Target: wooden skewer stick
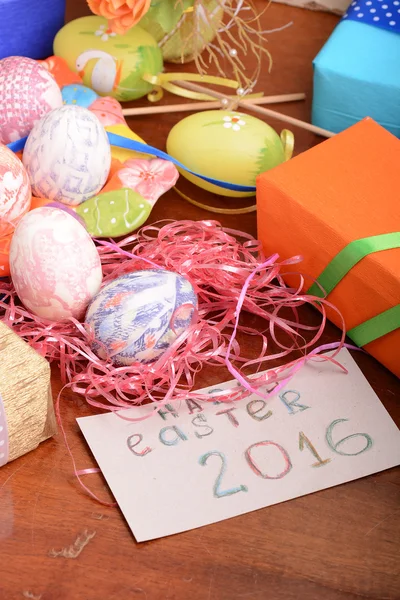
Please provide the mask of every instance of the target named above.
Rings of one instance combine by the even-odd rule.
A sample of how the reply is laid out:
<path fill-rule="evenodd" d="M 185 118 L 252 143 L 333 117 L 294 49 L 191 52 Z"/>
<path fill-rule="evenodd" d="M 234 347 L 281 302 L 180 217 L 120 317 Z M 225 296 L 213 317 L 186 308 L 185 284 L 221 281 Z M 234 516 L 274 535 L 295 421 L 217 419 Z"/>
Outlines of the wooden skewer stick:
<path fill-rule="evenodd" d="M 266 117 L 274 118 L 309 131 L 321 136 L 328 138 L 333 137 L 334 133 L 306 122 L 263 107 L 240 99 L 240 96 L 237 101 L 235 99 L 235 105 L 245 108 L 250 111 L 254 112 Z M 174 84 L 193 91 L 204 93 L 222 99 L 227 98 L 221 93 L 216 91 L 194 83 L 185 81 L 175 81 Z"/>
<path fill-rule="evenodd" d="M 122 112 L 124 116 L 137 116 L 144 115 L 161 114 L 177 112 L 184 112 L 222 108 L 221 101 L 210 102 L 204 101 L 203 102 L 181 103 L 183 104 L 156 106 L 137 108 L 131 108 L 123 109 Z M 283 103 L 304 100 L 306 96 L 304 93 L 292 93 L 294 94 L 289 94 L 270 96 L 258 98 L 253 98 L 243 99 L 244 104 L 256 104 L 254 105 Z M 224 95 L 222 99 L 227 99 Z"/>

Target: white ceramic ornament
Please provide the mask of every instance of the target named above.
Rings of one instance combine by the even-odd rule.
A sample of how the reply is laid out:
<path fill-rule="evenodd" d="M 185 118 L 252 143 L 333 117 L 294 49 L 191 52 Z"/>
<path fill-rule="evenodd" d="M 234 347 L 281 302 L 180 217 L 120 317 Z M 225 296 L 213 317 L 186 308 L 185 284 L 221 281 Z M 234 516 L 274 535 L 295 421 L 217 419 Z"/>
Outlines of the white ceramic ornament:
<path fill-rule="evenodd" d="M 28 173 L 34 195 L 62 202 L 71 206 L 75 206 L 96 195 L 105 184 L 110 170 L 111 160 L 110 145 L 105 130 L 96 116 L 86 108 L 73 105 L 66 105 L 49 113 L 34 126 L 28 138 L 23 155 L 23 161 Z"/>
<path fill-rule="evenodd" d="M 57 208 L 41 207 L 28 212 L 20 221 L 13 236 L 10 249 L 10 267 L 13 284 L 21 301 L 28 310 L 40 317 L 53 321 L 58 321 L 71 317 L 79 319 L 83 316 L 89 303 L 99 290 L 102 280 L 102 272 L 100 258 L 94 243 L 84 227 L 73 217 L 65 211 Z"/>

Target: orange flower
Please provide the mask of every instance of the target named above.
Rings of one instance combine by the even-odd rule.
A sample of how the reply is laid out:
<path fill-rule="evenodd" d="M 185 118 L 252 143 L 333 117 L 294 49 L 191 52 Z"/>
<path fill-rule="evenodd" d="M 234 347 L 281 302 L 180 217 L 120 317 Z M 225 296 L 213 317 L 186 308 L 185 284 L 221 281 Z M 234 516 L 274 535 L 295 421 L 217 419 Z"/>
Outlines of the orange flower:
<path fill-rule="evenodd" d="M 87 0 L 90 9 L 94 14 L 105 17 L 109 23 L 109 27 L 111 31 L 120 35 L 124 35 L 128 30 L 138 23 L 148 10 L 150 6 L 151 0 Z"/>

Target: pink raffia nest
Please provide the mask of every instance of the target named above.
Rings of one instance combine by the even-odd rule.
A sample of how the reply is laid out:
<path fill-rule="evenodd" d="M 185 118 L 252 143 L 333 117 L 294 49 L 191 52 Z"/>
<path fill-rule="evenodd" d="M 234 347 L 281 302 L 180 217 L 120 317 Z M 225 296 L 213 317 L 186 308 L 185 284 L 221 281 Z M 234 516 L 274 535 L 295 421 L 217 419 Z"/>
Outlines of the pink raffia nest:
<path fill-rule="evenodd" d="M 147 226 L 119 242 L 97 242 L 103 270 L 103 285 L 128 272 L 151 268 L 167 269 L 183 275 L 191 282 L 199 300 L 197 320 L 156 362 L 145 365 L 139 363 L 116 368 L 111 361 L 98 358 L 91 350 L 91 335 L 80 322 L 73 319 L 53 323 L 37 317 L 21 306 L 13 286 L 0 281 L 0 318 L 28 343 L 51 362 L 55 361 L 60 369 L 62 383 L 83 396 L 93 406 L 108 410 L 118 410 L 152 400 L 160 404 L 193 397 L 203 401 L 211 398 L 194 392 L 195 376 L 205 365 L 226 366 L 239 383 L 238 387 L 220 393 L 219 399 L 223 401 L 237 400 L 256 392 L 263 397 L 279 391 L 305 362 L 311 359 L 328 360 L 338 364 L 334 358 L 344 344 L 344 326 L 340 342 L 317 346 L 323 332 L 326 320 L 325 308 L 332 305 L 323 299 L 301 293 L 304 279 L 299 273 L 299 289 L 287 288 L 281 276 L 301 260 L 301 256 L 279 262 L 278 254 L 265 258 L 260 242 L 248 234 L 224 228 L 216 221 L 177 221 Z M 317 327 L 301 324 L 297 310 L 306 303 L 319 308 L 322 319 Z M 260 348 L 257 358 L 244 358 L 237 338 L 237 332 L 253 336 L 254 346 Z M 262 325 L 256 329 L 240 324 L 241 312 L 255 314 Z M 260 374 L 277 360 L 284 365 Z M 251 377 L 244 374 L 249 368 L 257 373 Z M 330 357 L 319 353 L 333 349 Z"/>

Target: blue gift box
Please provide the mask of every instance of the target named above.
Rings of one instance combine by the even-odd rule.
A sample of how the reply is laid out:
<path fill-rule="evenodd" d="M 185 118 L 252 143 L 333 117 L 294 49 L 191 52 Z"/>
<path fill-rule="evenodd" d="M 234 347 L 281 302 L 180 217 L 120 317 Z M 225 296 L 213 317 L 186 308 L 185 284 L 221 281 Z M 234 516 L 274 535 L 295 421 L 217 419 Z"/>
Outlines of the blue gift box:
<path fill-rule="evenodd" d="M 313 124 L 335 132 L 340 132 L 366 116 L 371 117 L 396 136 L 400 138 L 400 0 L 361 0 L 352 4 L 314 61 L 314 89 L 312 113 Z"/>
<path fill-rule="evenodd" d="M 43 59 L 53 54 L 53 41 L 57 32 L 64 24 L 65 0 L 0 0 L 0 59 L 9 56 L 23 56 L 35 59 Z"/>

